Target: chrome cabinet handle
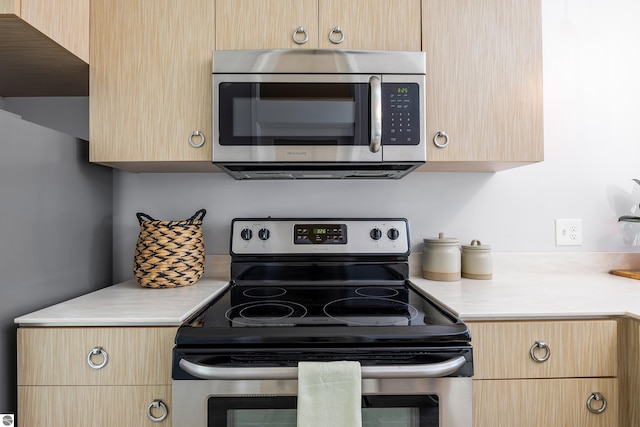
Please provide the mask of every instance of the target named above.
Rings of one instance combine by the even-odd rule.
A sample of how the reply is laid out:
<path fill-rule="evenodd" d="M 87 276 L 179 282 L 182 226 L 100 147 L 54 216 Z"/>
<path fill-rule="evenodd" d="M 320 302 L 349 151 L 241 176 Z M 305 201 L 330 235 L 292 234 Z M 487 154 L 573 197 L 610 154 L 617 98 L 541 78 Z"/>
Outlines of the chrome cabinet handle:
<path fill-rule="evenodd" d="M 90 367 L 97 370 L 103 368 L 107 364 L 108 360 L 108 355 L 106 351 L 101 347 L 95 347 L 91 350 L 90 350 L 87 356 L 87 362 Z M 93 362 L 92 356 L 96 356 L 101 354 L 102 358 L 102 362 L 97 364 Z"/>
<path fill-rule="evenodd" d="M 308 40 L 309 38 L 308 33 L 304 28 L 303 26 L 298 26 L 294 31 L 292 36 L 293 40 L 295 43 L 300 45 L 305 44 Z M 303 37 L 299 38 L 300 35 L 304 36 Z"/>
<path fill-rule="evenodd" d="M 434 144 L 435 145 L 439 148 L 443 148 L 447 146 L 449 143 L 449 138 L 447 134 L 443 131 L 438 131 L 434 136 L 433 140 Z M 438 142 L 440 137 L 444 138 L 444 142 L 442 143 Z"/>
<path fill-rule="evenodd" d="M 331 43 L 336 44 L 340 44 L 344 41 L 345 37 L 344 33 L 340 26 L 334 26 L 329 33 L 328 37 Z M 340 36 L 337 38 L 333 38 L 334 34 L 338 34 Z"/>
<path fill-rule="evenodd" d="M 594 414 L 600 414 L 605 411 L 607 406 L 607 402 L 605 398 L 601 393 L 597 392 L 593 392 L 589 397 L 586 402 L 587 409 Z M 596 408 L 593 407 L 592 404 L 594 400 L 596 401 L 600 401 L 601 403 L 600 407 Z"/>
<path fill-rule="evenodd" d="M 152 401 L 149 405 L 147 409 L 147 416 L 152 422 L 157 423 L 164 421 L 168 415 L 168 409 L 166 405 L 161 400 L 157 399 L 157 400 Z M 162 414 L 159 417 L 155 417 L 152 413 L 152 409 L 156 408 L 160 408 L 162 410 Z"/>
<path fill-rule="evenodd" d="M 537 341 L 530 347 L 530 355 L 533 361 L 540 363 L 544 362 L 549 359 L 551 352 L 549 346 L 545 342 L 541 341 Z M 544 350 L 544 353 L 541 358 L 537 356 L 536 351 L 538 349 Z"/>
<path fill-rule="evenodd" d="M 286 379 L 293 380 L 297 379 L 298 367 L 228 367 L 212 366 L 191 362 L 183 358 L 179 362 L 180 368 L 194 377 L 204 379 L 227 380 L 249 380 Z M 465 364 L 466 360 L 463 355 L 443 362 L 431 364 L 419 365 L 364 366 L 360 369 L 362 379 L 404 378 L 437 378 L 449 375 L 457 371 Z"/>
<path fill-rule="evenodd" d="M 205 142 L 205 135 L 198 130 L 196 130 L 192 132 L 192 133 L 189 137 L 189 143 L 192 147 L 197 148 L 199 148 L 203 146 Z M 194 137 L 200 139 L 200 141 L 195 143 L 194 138 Z"/>
<path fill-rule="evenodd" d="M 371 103 L 370 107 L 371 121 L 370 129 L 371 135 L 370 143 L 369 147 L 371 152 L 376 153 L 380 150 L 382 134 L 382 118 L 381 83 L 380 78 L 376 76 L 372 76 L 369 81 L 371 90 Z"/>

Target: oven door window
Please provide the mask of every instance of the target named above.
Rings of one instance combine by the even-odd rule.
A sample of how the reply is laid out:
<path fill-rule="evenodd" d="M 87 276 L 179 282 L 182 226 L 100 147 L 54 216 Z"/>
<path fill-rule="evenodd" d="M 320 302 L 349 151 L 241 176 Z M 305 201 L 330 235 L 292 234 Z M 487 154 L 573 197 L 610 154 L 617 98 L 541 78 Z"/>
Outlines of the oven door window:
<path fill-rule="evenodd" d="M 210 397 L 208 403 L 208 427 L 297 427 L 296 396 L 269 397 Z M 363 427 L 424 427 L 439 426 L 439 412 L 438 397 L 434 395 L 419 395 L 399 396 L 372 395 L 363 397 L 362 404 L 362 415 Z"/>
<path fill-rule="evenodd" d="M 226 82 L 219 84 L 219 144 L 225 146 L 264 146 L 349 145 L 368 144 L 369 122 L 369 84 L 361 83 L 273 83 L 251 82 Z"/>

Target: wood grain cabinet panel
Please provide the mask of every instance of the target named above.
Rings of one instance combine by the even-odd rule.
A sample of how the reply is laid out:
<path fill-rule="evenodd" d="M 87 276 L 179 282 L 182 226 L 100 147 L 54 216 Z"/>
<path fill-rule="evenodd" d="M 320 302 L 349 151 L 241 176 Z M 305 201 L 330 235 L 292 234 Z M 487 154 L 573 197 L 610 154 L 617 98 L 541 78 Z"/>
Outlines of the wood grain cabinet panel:
<path fill-rule="evenodd" d="M 157 171 L 187 170 L 216 170 L 211 163 L 211 114 L 211 59 L 215 44 L 215 2 L 210 0 L 194 0 L 186 2 L 174 0 L 91 0 L 90 134 L 90 161 L 134 171 L 148 171 L 144 165 L 159 165 Z M 198 148 L 191 146 L 188 138 L 197 131 L 205 135 L 204 144 Z M 201 142 L 200 136 L 193 139 L 196 144 Z M 173 169 L 166 162 L 174 165 Z"/>
<path fill-rule="evenodd" d="M 589 321 L 491 322 L 468 322 L 472 336 L 474 351 L 474 378 L 481 379 L 582 377 L 617 377 L 617 324 L 615 320 L 593 320 Z M 548 347 L 550 352 L 548 360 L 541 362 L 534 361 L 530 354 L 531 348 L 538 342 L 544 342 Z M 545 357 L 546 349 L 535 347 L 533 355 L 539 359 Z"/>
<path fill-rule="evenodd" d="M 42 387 L 26 386 L 18 386 L 18 420 L 20 427 L 149 427 L 156 426 L 171 427 L 171 417 L 169 411 L 165 420 L 154 423 L 147 415 L 148 410 L 153 417 L 161 418 L 164 413 L 164 408 L 148 408 L 154 401 L 160 400 L 170 412 L 171 393 L 171 385 L 165 386 L 46 386 Z"/>
<path fill-rule="evenodd" d="M 263 0 L 259 2 L 248 0 L 217 0 L 216 26 L 217 30 L 216 45 L 217 50 L 232 49 L 315 48 L 329 49 L 333 48 L 350 49 L 395 50 L 421 50 L 421 33 L 420 0 Z M 299 27 L 303 27 L 308 35 L 308 41 L 302 44 L 296 43 L 293 39 L 293 33 Z M 337 41 L 344 35 L 344 40 L 339 43 L 333 43 L 329 38 L 331 33 L 332 40 Z M 340 31 L 332 32 L 338 26 Z"/>
<path fill-rule="evenodd" d="M 426 122 L 428 143 L 427 162 L 420 170 L 435 171 L 496 171 L 543 160 L 542 45 L 541 0 L 508 1 L 500 0 L 422 0 L 422 47 L 427 56 Z M 432 140 L 440 131 L 448 134 L 448 146 L 439 149 Z M 440 136 L 437 143 L 444 144 L 446 139 Z"/>
<path fill-rule="evenodd" d="M 532 427 L 551 426 L 612 427 L 618 426 L 618 383 L 616 378 L 588 378 L 584 379 L 506 380 L 484 380 L 474 381 L 474 412 L 473 423 L 474 427 Z M 607 405 L 602 413 L 591 413 L 587 407 L 587 401 L 596 391 L 606 398 Z M 602 401 L 591 400 L 592 409 L 600 409 Z"/>
<path fill-rule="evenodd" d="M 216 0 L 216 50 L 251 49 L 281 49 L 302 47 L 307 48 L 318 48 L 318 33 L 317 0 Z M 296 44 L 293 39 L 293 33 L 298 27 L 302 27 L 307 32 L 309 39 L 305 44 Z M 299 35 L 299 40 L 303 41 L 303 36 Z"/>
<path fill-rule="evenodd" d="M 420 2 L 415 0 L 319 0 L 319 48 L 361 49 L 382 50 L 421 51 L 421 31 Z M 341 28 L 345 40 L 338 44 L 331 42 L 330 33 L 336 26 Z M 341 36 L 337 33 L 332 33 L 331 38 L 336 41 Z"/>
<path fill-rule="evenodd" d="M 592 320 L 466 322 L 471 332 L 474 354 L 474 380 L 473 385 L 474 427 L 605 426 L 618 426 L 622 401 L 619 397 L 618 384 L 618 322 L 612 319 Z M 602 408 L 603 396 L 607 403 L 600 413 L 592 413 L 587 406 L 589 399 L 592 409 L 597 410 Z"/>
<path fill-rule="evenodd" d="M 18 328 L 18 385 L 171 385 L 171 353 L 176 332 L 176 327 L 133 328 L 60 328 L 50 327 L 46 328 Z M 100 348 L 107 354 L 107 362 L 104 367 L 97 369 L 90 367 L 87 359 L 93 348 Z M 91 355 L 93 365 L 99 365 L 104 361 L 104 354 Z"/>

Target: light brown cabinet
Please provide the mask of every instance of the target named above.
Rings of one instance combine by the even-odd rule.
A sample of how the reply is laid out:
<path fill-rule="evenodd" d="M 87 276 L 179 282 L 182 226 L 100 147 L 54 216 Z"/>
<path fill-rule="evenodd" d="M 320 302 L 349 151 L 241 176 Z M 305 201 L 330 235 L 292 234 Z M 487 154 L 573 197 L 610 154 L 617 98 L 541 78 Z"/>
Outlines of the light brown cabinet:
<path fill-rule="evenodd" d="M 421 50 L 420 0 L 263 0 L 258 2 L 251 0 L 217 0 L 216 27 L 217 31 L 216 46 L 217 50 L 234 49 L 309 48 L 320 49 L 336 48 L 347 49 L 397 50 Z"/>
<path fill-rule="evenodd" d="M 171 388 L 171 353 L 177 327 L 142 327 L 68 328 L 47 327 L 43 328 L 18 328 L 18 411 L 21 427 L 52 427 L 117 426 L 132 427 L 157 425 L 170 426 Z"/>
<path fill-rule="evenodd" d="M 533 427 L 547 425 L 617 426 L 619 413 L 618 382 L 617 321 L 604 320 L 562 321 L 468 322 L 474 348 L 474 427 L 514 426 Z"/>
<path fill-rule="evenodd" d="M 187 2 L 172 0 L 92 0 L 91 7 L 90 161 L 132 171 L 206 171 L 217 170 L 211 163 L 211 58 L 215 43 L 215 2 L 210 0 L 195 0 Z"/>
<path fill-rule="evenodd" d="M 426 103 L 428 148 L 426 164 L 418 170 L 426 171 L 497 171 L 543 160 L 543 133 L 541 0 L 528 0 L 509 2 L 498 0 L 422 0 L 422 49 L 427 53 L 427 78 Z M 447 145 L 441 148 L 435 144 Z"/>
<path fill-rule="evenodd" d="M 0 96 L 84 96 L 88 95 L 89 61 L 89 0 L 0 0 L 0 37 L 3 41 L 0 45 Z"/>

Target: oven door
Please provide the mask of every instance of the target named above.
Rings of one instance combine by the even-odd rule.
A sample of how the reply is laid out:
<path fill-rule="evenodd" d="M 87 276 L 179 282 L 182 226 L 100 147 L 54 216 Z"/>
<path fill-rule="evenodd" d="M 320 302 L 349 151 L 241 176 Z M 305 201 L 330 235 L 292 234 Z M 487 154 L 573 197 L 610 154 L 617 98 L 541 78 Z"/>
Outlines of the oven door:
<path fill-rule="evenodd" d="M 271 426 L 285 427 L 296 426 L 296 405 L 297 381 L 288 379 L 244 380 L 173 380 L 173 402 L 172 419 L 175 426 L 210 427 Z M 443 377 L 439 378 L 362 378 L 362 412 L 363 426 L 442 427 L 472 427 L 472 377 Z"/>

